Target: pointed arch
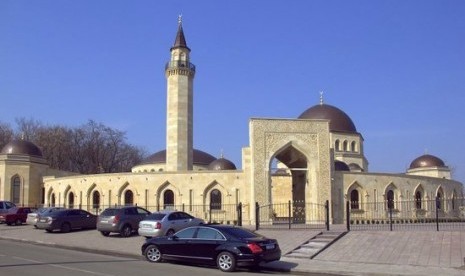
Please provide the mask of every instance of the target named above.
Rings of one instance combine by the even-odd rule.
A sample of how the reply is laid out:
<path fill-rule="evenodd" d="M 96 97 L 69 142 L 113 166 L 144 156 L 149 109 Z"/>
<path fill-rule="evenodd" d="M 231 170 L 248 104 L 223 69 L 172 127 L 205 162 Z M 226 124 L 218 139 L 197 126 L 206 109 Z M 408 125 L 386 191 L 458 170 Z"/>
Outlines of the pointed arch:
<path fill-rule="evenodd" d="M 444 204 L 445 196 L 444 191 L 441 185 L 437 188 L 436 193 L 436 206 L 438 210 L 444 210 Z"/>
<path fill-rule="evenodd" d="M 351 184 L 348 188 L 346 192 L 347 196 L 348 201 L 349 200 L 351 208 L 356 210 L 361 209 L 361 201 L 362 197 L 361 196 L 363 191 L 363 187 L 357 182 L 355 180 L 355 182 Z"/>
<path fill-rule="evenodd" d="M 158 187 L 158 188 L 156 192 L 156 197 L 157 206 L 163 206 L 163 209 L 169 209 L 174 207 L 176 202 L 176 195 L 180 195 L 180 191 L 175 185 L 168 181 L 167 181 Z"/>
<path fill-rule="evenodd" d="M 16 174 L 11 177 L 10 191 L 11 191 L 10 197 L 12 202 L 16 204 L 20 204 L 21 203 L 22 193 L 23 180 L 20 176 L 19 174 Z"/>
<path fill-rule="evenodd" d="M 424 209 L 423 199 L 425 195 L 423 186 L 421 185 L 423 184 L 418 184 L 414 190 L 413 196 L 414 198 L 414 203 L 415 209 L 419 210 Z"/>
<path fill-rule="evenodd" d="M 396 200 L 398 191 L 397 186 L 393 183 L 392 182 L 388 184 L 385 189 L 385 198 L 386 206 L 385 206 L 387 210 L 394 209 L 396 208 Z"/>

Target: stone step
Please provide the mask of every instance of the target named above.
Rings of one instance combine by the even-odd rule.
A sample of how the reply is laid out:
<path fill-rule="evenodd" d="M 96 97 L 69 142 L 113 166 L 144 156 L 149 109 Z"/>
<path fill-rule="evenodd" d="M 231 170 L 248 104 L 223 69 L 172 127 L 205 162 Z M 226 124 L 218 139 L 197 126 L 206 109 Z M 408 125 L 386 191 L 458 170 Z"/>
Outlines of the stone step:
<path fill-rule="evenodd" d="M 312 239 L 301 245 L 286 255 L 286 257 L 303 258 L 307 258 L 311 259 L 325 249 L 336 240 L 345 234 L 345 232 L 323 232 L 316 236 Z"/>

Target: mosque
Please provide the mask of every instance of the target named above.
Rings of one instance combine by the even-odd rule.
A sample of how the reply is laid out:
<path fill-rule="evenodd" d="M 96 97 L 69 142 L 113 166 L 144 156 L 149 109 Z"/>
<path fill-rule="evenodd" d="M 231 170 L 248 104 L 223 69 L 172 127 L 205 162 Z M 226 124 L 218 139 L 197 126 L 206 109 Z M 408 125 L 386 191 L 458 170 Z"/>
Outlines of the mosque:
<path fill-rule="evenodd" d="M 216 158 L 209 154 L 193 147 L 193 106 L 195 67 L 190 58 L 190 49 L 187 45 L 182 23 L 180 19 L 174 44 L 170 49 L 171 56 L 165 67 L 167 83 L 166 138 L 166 148 L 149 156 L 144 162 L 133 167 L 131 172 L 85 175 L 71 173 L 50 168 L 40 149 L 33 143 L 23 140 L 10 141 L 0 152 L 0 200 L 8 200 L 21 205 L 57 205 L 80 208 L 98 212 L 109 206 L 133 204 L 147 208 L 152 211 L 175 206 L 181 206 L 194 215 L 206 219 L 208 208 L 223 215 L 226 220 L 233 220 L 236 214 L 224 207 L 241 203 L 243 224 L 254 223 L 256 203 L 261 205 L 297 202 L 323 204 L 329 202 L 331 223 L 344 223 L 346 201 L 350 201 L 352 211 L 363 212 L 367 202 L 391 202 L 410 201 L 416 204 L 394 206 L 395 210 L 409 209 L 412 217 L 427 213 L 430 206 L 422 203 L 437 198 L 443 201 L 443 214 L 458 215 L 459 211 L 453 200 L 463 197 L 463 184 L 451 178 L 451 169 L 439 158 L 429 154 L 422 155 L 412 161 L 406 172 L 397 174 L 368 171 L 368 160 L 364 154 L 364 139 L 349 116 L 337 107 L 324 103 L 321 97 L 319 103 L 303 111 L 299 117 L 294 119 L 266 118 L 250 118 L 249 123 L 249 145 L 243 148 L 241 169 L 224 157 Z M 303 208 L 297 215 L 308 221 L 310 210 Z"/>

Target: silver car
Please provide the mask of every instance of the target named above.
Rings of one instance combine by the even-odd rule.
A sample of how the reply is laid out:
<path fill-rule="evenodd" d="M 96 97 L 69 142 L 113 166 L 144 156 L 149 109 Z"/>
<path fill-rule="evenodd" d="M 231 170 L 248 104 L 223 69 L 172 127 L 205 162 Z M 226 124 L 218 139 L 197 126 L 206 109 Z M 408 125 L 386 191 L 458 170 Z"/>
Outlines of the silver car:
<path fill-rule="evenodd" d="M 65 209 L 61 207 L 46 207 L 44 208 L 39 208 L 36 212 L 30 213 L 27 216 L 26 220 L 26 224 L 33 225 L 36 229 L 37 227 L 37 225 L 36 225 L 39 218 L 39 216 L 43 215 L 47 215 L 47 214 L 52 212 L 56 210 Z"/>
<path fill-rule="evenodd" d="M 205 223 L 205 221 L 201 219 L 192 216 L 184 212 L 178 211 L 158 211 L 160 212 L 155 212 L 148 216 L 143 220 L 139 222 L 138 234 L 147 237 L 168 236 L 172 235 L 180 230 L 190 226 L 200 225 Z"/>

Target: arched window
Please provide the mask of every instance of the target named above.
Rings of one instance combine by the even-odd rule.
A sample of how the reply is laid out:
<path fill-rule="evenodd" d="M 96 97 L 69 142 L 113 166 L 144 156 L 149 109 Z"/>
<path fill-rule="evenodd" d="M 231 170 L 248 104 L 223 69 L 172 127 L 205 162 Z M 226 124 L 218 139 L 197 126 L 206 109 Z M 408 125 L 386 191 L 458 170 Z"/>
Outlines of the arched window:
<path fill-rule="evenodd" d="M 357 142 L 353 141 L 351 143 L 351 150 L 352 152 L 356 152 L 356 143 Z"/>
<path fill-rule="evenodd" d="M 21 181 L 19 177 L 17 176 L 13 178 L 11 192 L 11 198 L 13 203 L 18 204 L 20 203 L 21 187 Z"/>
<path fill-rule="evenodd" d="M 451 199 L 451 206 L 452 210 L 455 210 L 455 199 L 456 195 L 455 197 L 455 192 L 454 192 Z"/>
<path fill-rule="evenodd" d="M 217 189 L 215 189 L 210 192 L 210 209 L 215 210 L 221 210 L 222 208 L 222 197 L 221 192 Z"/>
<path fill-rule="evenodd" d="M 415 208 L 418 210 L 422 209 L 422 195 L 420 191 L 417 191 L 415 194 Z"/>
<path fill-rule="evenodd" d="M 127 190 L 124 194 L 124 204 L 127 205 L 133 205 L 134 200 L 133 196 L 133 192 L 131 190 Z"/>
<path fill-rule="evenodd" d="M 343 149 L 344 151 L 348 151 L 349 150 L 348 141 L 345 140 L 343 143 Z"/>
<path fill-rule="evenodd" d="M 100 207 L 100 193 L 98 191 L 94 191 L 92 195 L 92 203 L 93 209 L 99 209 Z"/>
<path fill-rule="evenodd" d="M 163 203 L 164 209 L 170 209 L 174 207 L 174 193 L 173 191 L 168 189 L 163 194 Z"/>
<path fill-rule="evenodd" d="M 360 208 L 359 199 L 359 194 L 358 190 L 355 190 L 355 189 L 351 191 L 350 195 L 351 209 L 358 209 Z"/>
<path fill-rule="evenodd" d="M 336 151 L 340 151 L 340 142 L 341 141 L 337 140 L 335 142 L 335 149 Z"/>
<path fill-rule="evenodd" d="M 74 193 L 72 192 L 70 192 L 68 196 L 68 204 L 69 208 L 74 208 Z"/>
<path fill-rule="evenodd" d="M 54 207 L 56 202 L 55 194 L 53 193 L 51 194 L 50 203 L 51 207 Z"/>
<path fill-rule="evenodd" d="M 387 208 L 390 209 L 394 209 L 394 192 L 393 190 L 389 190 L 387 193 L 387 198 L 386 196 L 387 204 Z"/>
<path fill-rule="evenodd" d="M 442 210 L 443 208 L 443 196 L 441 191 L 438 191 L 436 201 L 436 206 L 438 210 Z"/>

